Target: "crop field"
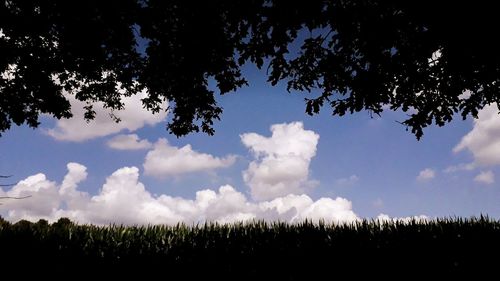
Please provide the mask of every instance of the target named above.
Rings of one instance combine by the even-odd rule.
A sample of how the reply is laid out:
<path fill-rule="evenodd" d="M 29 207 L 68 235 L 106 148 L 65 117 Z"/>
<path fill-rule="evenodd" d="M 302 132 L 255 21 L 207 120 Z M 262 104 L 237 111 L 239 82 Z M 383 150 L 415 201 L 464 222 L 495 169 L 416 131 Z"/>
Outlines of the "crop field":
<path fill-rule="evenodd" d="M 161 272 L 170 276 L 199 277 L 236 280 L 247 279 L 308 280 L 322 276 L 336 277 L 349 275 L 354 277 L 387 275 L 390 280 L 407 273 L 403 281 L 411 277 L 433 275 L 459 276 L 463 274 L 497 274 L 500 264 L 500 222 L 485 217 L 464 219 L 460 218 L 427 221 L 391 222 L 365 221 L 349 224 L 330 224 L 305 222 L 297 224 L 256 222 L 229 224 L 210 223 L 191 226 L 181 224 L 173 226 L 134 226 L 130 227 L 113 225 L 105 227 L 75 224 L 64 218 L 51 225 L 42 219 L 36 223 L 21 221 L 14 224 L 0 219 L 0 252 L 2 268 L 7 268 L 22 265 L 26 268 L 48 268 L 75 272 L 104 271 L 124 274 L 141 271 L 145 274 L 155 274 Z"/>

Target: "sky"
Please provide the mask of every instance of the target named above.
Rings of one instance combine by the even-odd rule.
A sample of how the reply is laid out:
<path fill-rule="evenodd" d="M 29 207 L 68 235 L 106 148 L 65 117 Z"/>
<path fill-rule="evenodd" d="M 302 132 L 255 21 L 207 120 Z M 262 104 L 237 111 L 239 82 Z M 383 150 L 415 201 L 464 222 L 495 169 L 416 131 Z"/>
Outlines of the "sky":
<path fill-rule="evenodd" d="M 500 120 L 495 106 L 488 106 L 479 113 L 479 118 L 462 121 L 459 115 L 445 127 L 431 126 L 425 130 L 423 138 L 419 141 L 397 121 L 404 121 L 407 113 L 386 111 L 379 118 L 364 111 L 341 117 L 332 117 L 330 108 L 324 107 L 319 115 L 306 116 L 304 98 L 315 93 L 287 92 L 284 83 L 273 87 L 266 80 L 265 72 L 245 65 L 244 73 L 250 85 L 232 93 L 216 97 L 224 110 L 220 121 L 215 122 L 215 136 L 198 133 L 178 138 L 164 130 L 170 115 L 166 112 L 154 115 L 142 109 L 140 98 L 147 96 L 146 91 L 124 99 L 125 110 L 116 114 L 123 120 L 117 124 L 109 118 L 108 112 L 97 105 L 97 119 L 87 124 L 83 119 L 83 105 L 71 98 L 74 118 L 65 120 L 56 120 L 49 116 L 42 116 L 40 127 L 34 130 L 26 126 L 14 127 L 0 136 L 0 173 L 12 177 L 0 180 L 2 184 L 17 183 L 0 189 L 0 196 L 32 196 L 22 200 L 0 199 L 0 215 L 9 221 L 46 219 L 52 222 L 63 216 L 80 223 L 162 224 L 245 221 L 255 219 L 297 222 L 306 219 L 334 222 L 348 222 L 363 219 L 389 219 L 487 216 L 500 219 L 499 167 L 500 163 Z"/>

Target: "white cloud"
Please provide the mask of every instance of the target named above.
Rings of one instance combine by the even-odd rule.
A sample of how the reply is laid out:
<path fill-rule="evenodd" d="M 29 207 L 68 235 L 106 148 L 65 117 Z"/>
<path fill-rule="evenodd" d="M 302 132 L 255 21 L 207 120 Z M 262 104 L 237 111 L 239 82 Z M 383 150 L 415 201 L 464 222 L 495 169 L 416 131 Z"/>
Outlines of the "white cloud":
<path fill-rule="evenodd" d="M 391 220 L 390 216 L 386 214 L 380 213 L 382 214 L 380 214 L 377 216 L 377 220 L 380 222 L 390 222 Z"/>
<path fill-rule="evenodd" d="M 467 100 L 471 97 L 472 93 L 470 90 L 467 90 L 463 91 L 461 95 L 460 94 L 458 98 L 461 100 Z"/>
<path fill-rule="evenodd" d="M 170 145 L 166 139 L 160 138 L 154 145 L 154 149 L 147 153 L 143 166 L 146 175 L 150 175 L 160 177 L 165 177 L 178 175 L 188 173 L 203 171 L 207 171 L 230 166 L 235 162 L 237 156 L 231 155 L 221 158 L 212 156 L 212 155 L 198 152 L 192 149 L 191 145 L 186 145 L 180 148 Z"/>
<path fill-rule="evenodd" d="M 286 221 L 296 221 L 299 214 L 304 212 L 309 206 L 313 204 L 313 200 L 308 196 L 304 194 L 300 195 L 290 194 L 283 197 L 279 197 L 274 199 L 270 201 L 264 201 L 258 204 L 264 210 L 272 210 L 271 212 L 267 213 L 265 218 L 268 220 L 278 220 L 280 219 Z"/>
<path fill-rule="evenodd" d="M 267 200 L 290 194 L 301 194 L 313 187 L 316 183 L 308 179 L 309 177 L 309 167 L 311 160 L 315 155 L 319 137 L 315 132 L 308 130 L 304 130 L 302 122 L 287 123 L 272 125 L 270 129 L 272 133 L 271 137 L 265 137 L 255 133 L 250 133 L 242 134 L 240 137 L 244 145 L 252 151 L 256 159 L 250 163 L 248 169 L 243 172 L 243 177 L 246 184 L 250 187 L 252 196 L 255 200 Z"/>
<path fill-rule="evenodd" d="M 448 166 L 445 170 L 444 168 L 443 172 L 448 173 L 454 173 L 460 171 L 471 171 L 475 169 L 476 168 L 476 164 L 474 163 L 461 163 L 457 165 Z"/>
<path fill-rule="evenodd" d="M 147 125 L 154 125 L 165 120 L 167 115 L 167 111 L 163 110 L 156 114 L 150 112 L 143 108 L 141 99 L 147 97 L 147 92 L 143 91 L 138 94 L 121 98 L 124 105 L 124 110 L 113 112 L 115 116 L 122 120 L 117 124 L 110 116 L 111 111 L 104 108 L 102 102 L 97 102 L 93 104 L 96 114 L 95 119 L 87 123 L 84 119 L 84 107 L 87 103 L 76 100 L 73 95 L 66 95 L 71 104 L 71 110 L 74 116 L 69 119 L 61 119 L 56 121 L 56 126 L 45 131 L 48 135 L 58 140 L 79 142 L 109 135 L 124 131 L 132 132 Z M 168 108 L 166 101 L 163 108 Z"/>
<path fill-rule="evenodd" d="M 325 221 L 354 221 L 358 218 L 352 211 L 352 203 L 346 199 L 338 197 L 336 199 L 328 198 L 321 198 L 316 201 L 310 205 L 302 212 L 297 216 L 297 220 L 311 219 L 314 221 L 324 220 Z"/>
<path fill-rule="evenodd" d="M 249 201 L 245 195 L 228 185 L 221 186 L 217 191 L 207 189 L 198 191 L 194 200 L 166 195 L 153 196 L 139 180 L 139 170 L 135 167 L 126 167 L 119 169 L 107 178 L 105 183 L 97 195 L 91 196 L 84 192 L 78 191 L 77 185 L 83 181 L 87 175 L 85 166 L 75 163 L 70 163 L 67 167 L 69 171 L 60 185 L 46 179 L 45 175 L 39 174 L 27 178 L 6 192 L 0 189 L 0 195 L 18 196 L 33 195 L 29 199 L 5 201 L 0 206 L 0 213 L 7 212 L 6 218 L 12 221 L 23 219 L 35 221 L 42 218 L 53 221 L 61 217 L 67 217 L 74 221 L 82 223 L 107 224 L 111 223 L 136 224 L 175 224 L 179 222 L 192 223 L 201 223 L 206 221 L 229 222 L 259 219 L 270 221 L 278 220 L 290 222 L 298 222 L 308 218 L 314 221 L 323 220 L 327 222 L 351 222 L 359 219 L 353 211 L 351 202 L 343 198 L 321 198 L 315 201 L 306 195 L 289 195 L 273 199 L 272 201 L 256 202 Z"/>
<path fill-rule="evenodd" d="M 442 57 L 442 53 L 441 49 L 439 49 L 435 51 L 428 60 L 429 66 L 433 67 L 434 66 L 438 65 L 439 63 L 440 58 Z"/>
<path fill-rule="evenodd" d="M 31 196 L 21 200 L 7 199 L 3 200 L 0 210 L 8 210 L 8 217 L 12 220 L 26 219 L 31 220 L 45 219 L 52 220 L 58 211 L 63 199 L 68 208 L 78 208 L 83 205 L 88 195 L 84 192 L 77 191 L 77 185 L 87 177 L 86 168 L 79 164 L 70 162 L 67 166 L 68 171 L 62 183 L 59 187 L 55 182 L 47 180 L 45 175 L 41 173 L 28 177 L 17 184 L 10 190 L 5 192 L 0 188 L 0 196 L 20 197 Z"/>
<path fill-rule="evenodd" d="M 422 170 L 417 177 L 417 180 L 420 181 L 427 181 L 432 179 L 435 178 L 435 171 L 429 168 L 425 168 L 427 169 Z"/>
<path fill-rule="evenodd" d="M 263 201 L 257 204 L 262 213 L 258 218 L 272 221 L 277 220 L 292 222 L 299 222 L 306 219 L 316 222 L 322 220 L 326 222 L 350 222 L 360 220 L 352 210 L 352 203 L 346 199 L 339 197 L 335 198 L 335 199 L 324 197 L 314 201 L 308 196 L 304 194 L 300 195 L 290 194 L 283 197 L 279 197 L 269 201 Z"/>
<path fill-rule="evenodd" d="M 352 185 L 358 182 L 359 181 L 359 177 L 355 175 L 352 175 L 346 178 L 342 178 L 338 179 L 335 181 L 337 185 L 346 186 Z"/>
<path fill-rule="evenodd" d="M 403 223 L 407 224 L 413 221 L 424 223 L 430 220 L 429 216 L 423 215 L 414 216 L 406 217 L 395 217 L 391 218 L 389 215 L 385 214 L 382 213 L 377 216 L 376 221 L 377 219 L 380 223 L 387 222 L 396 222 Z"/>
<path fill-rule="evenodd" d="M 8 64 L 3 72 L 0 73 L 0 77 L 4 80 L 10 81 L 15 79 L 16 78 L 18 69 L 16 64 Z"/>
<path fill-rule="evenodd" d="M 99 194 L 91 198 L 84 213 L 84 220 L 97 223 L 108 223 L 113 220 L 120 223 L 134 224 L 143 222 L 144 218 L 149 218 L 152 223 L 158 223 L 163 219 L 176 218 L 176 214 L 167 206 L 163 206 L 147 192 L 144 185 L 138 181 L 139 171 L 136 167 L 125 167 L 115 171 L 112 175 L 108 177 Z"/>
<path fill-rule="evenodd" d="M 152 147 L 152 143 L 145 139 L 140 139 L 137 134 L 121 134 L 114 137 L 107 142 L 108 147 L 118 150 L 137 150 L 148 149 Z"/>
<path fill-rule="evenodd" d="M 495 181 L 494 174 L 491 170 L 489 171 L 481 171 L 474 179 L 476 182 L 484 184 L 493 184 Z"/>
<path fill-rule="evenodd" d="M 496 165 L 500 164 L 500 118 L 498 114 L 498 109 L 496 104 L 491 104 L 479 111 L 478 118 L 474 120 L 474 125 L 472 130 L 462 138 L 458 145 L 457 144 L 453 150 L 455 152 L 459 152 L 466 149 L 472 152 L 476 163 L 482 165 Z"/>
<path fill-rule="evenodd" d="M 16 219 L 24 218 L 30 220 L 38 218 L 49 218 L 53 210 L 58 207 L 58 201 L 53 199 L 58 197 L 58 191 L 56 187 L 56 183 L 48 180 L 44 174 L 39 173 L 28 177 L 17 184 L 10 190 L 6 192 L 0 191 L 0 196 L 18 197 L 31 196 L 32 194 L 36 194 L 36 196 L 19 200 L 11 199 L 6 199 L 1 201 L 0 210 L 8 210 L 8 217 Z"/>

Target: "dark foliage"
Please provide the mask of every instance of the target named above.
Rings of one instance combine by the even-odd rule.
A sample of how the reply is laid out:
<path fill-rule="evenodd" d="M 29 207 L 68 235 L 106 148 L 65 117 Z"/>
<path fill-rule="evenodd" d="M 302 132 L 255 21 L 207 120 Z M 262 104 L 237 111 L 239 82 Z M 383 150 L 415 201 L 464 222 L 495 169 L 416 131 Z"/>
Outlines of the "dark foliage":
<path fill-rule="evenodd" d="M 4 74 L 0 79 L 0 132 L 9 129 L 12 123 L 37 127 L 39 114 L 46 113 L 61 119 L 71 117 L 70 104 L 63 94 L 63 90 L 88 103 L 86 118 L 93 119 L 92 102 L 101 101 L 111 109 L 122 109 L 120 95 L 131 95 L 142 89 L 149 90 L 149 97 L 143 100 L 144 107 L 154 112 L 159 110 L 162 102 L 169 99 L 173 116 L 168 125 L 168 130 L 178 136 L 201 130 L 213 134 L 213 121 L 219 119 L 222 110 L 208 86 L 209 79 L 215 79 L 220 94 L 231 93 L 247 83 L 241 73 L 241 66 L 248 62 L 267 67 L 268 80 L 272 85 L 285 80 L 290 91 L 308 92 L 319 88 L 319 96 L 309 95 L 306 99 L 306 113 L 317 114 L 322 106 L 329 105 L 334 116 L 366 110 L 379 115 L 386 106 L 409 112 L 408 119 L 402 122 L 420 139 L 423 128 L 434 123 L 441 126 L 449 122 L 459 113 L 464 118 L 469 115 L 476 117 L 479 109 L 500 99 L 500 44 L 496 37 L 500 25 L 494 1 L 480 1 L 395 1 L 315 0 L 307 1 L 221 0 L 217 1 L 101 0 L 34 0 L 18 1 L 9 0 L 0 2 L 0 69 Z M 466 91 L 472 95 L 466 99 L 460 97 Z M 291 51 L 298 46 L 298 52 Z"/>
<path fill-rule="evenodd" d="M 84 276 L 111 274 L 115 278 L 139 273 L 142 278 L 161 275 L 165 279 L 174 279 L 176 275 L 188 280 L 195 277 L 222 280 L 310 280 L 322 277 L 336 279 L 342 276 L 405 280 L 420 277 L 427 279 L 459 277 L 474 274 L 475 278 L 482 276 L 494 277 L 499 260 L 497 254 L 500 250 L 500 222 L 481 217 L 473 219 L 442 219 L 425 223 L 413 221 L 408 223 L 399 222 L 395 223 L 361 222 L 349 225 L 333 225 L 305 223 L 296 224 L 255 222 L 247 224 L 205 225 L 190 227 L 184 225 L 170 226 L 128 227 L 119 226 L 103 227 L 77 225 L 64 218 L 51 225 L 44 220 L 34 223 L 23 221 L 12 224 L 0 218 L 0 261 L 3 267 L 11 269 L 17 266 L 30 269 L 34 273 L 52 269 L 59 274 L 71 272 Z M 67 278 L 74 275 L 58 275 Z"/>

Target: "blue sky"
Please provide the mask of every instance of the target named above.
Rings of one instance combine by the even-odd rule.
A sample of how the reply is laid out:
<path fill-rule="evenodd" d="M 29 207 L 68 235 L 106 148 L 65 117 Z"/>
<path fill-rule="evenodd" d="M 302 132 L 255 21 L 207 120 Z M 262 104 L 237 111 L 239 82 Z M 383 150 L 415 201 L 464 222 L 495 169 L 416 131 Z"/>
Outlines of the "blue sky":
<path fill-rule="evenodd" d="M 484 109 L 476 121 L 457 118 L 445 127 L 433 126 L 425 130 L 423 139 L 419 141 L 398 122 L 405 120 L 405 113 L 385 111 L 381 117 L 371 118 L 367 111 L 341 117 L 332 117 L 327 106 L 320 114 L 312 117 L 305 114 L 304 93 L 287 93 L 283 84 L 272 88 L 266 81 L 265 73 L 247 65 L 244 72 L 251 85 L 217 98 L 224 111 L 221 120 L 215 123 L 216 135 L 194 134 L 179 138 L 167 133 L 165 127 L 168 114 L 153 116 L 140 110 L 139 97 L 126 101 L 126 112 L 119 116 L 126 121 L 116 125 L 110 123 L 105 113 L 89 126 L 78 117 L 62 123 L 44 115 L 40 128 L 33 130 L 24 126 L 14 127 L 0 137 L 0 171 L 13 177 L 2 181 L 20 182 L 14 187 L 3 187 L 0 196 L 33 196 L 24 200 L 2 200 L 0 214 L 9 220 L 46 218 L 53 221 L 62 215 L 83 223 L 151 223 L 200 222 L 205 220 L 230 221 L 256 218 L 261 219 L 294 221 L 307 218 L 337 221 L 382 217 L 400 218 L 424 215 L 428 217 L 473 216 L 484 214 L 500 219 L 500 190 L 495 178 L 500 162 L 500 120 L 492 106 Z"/>

